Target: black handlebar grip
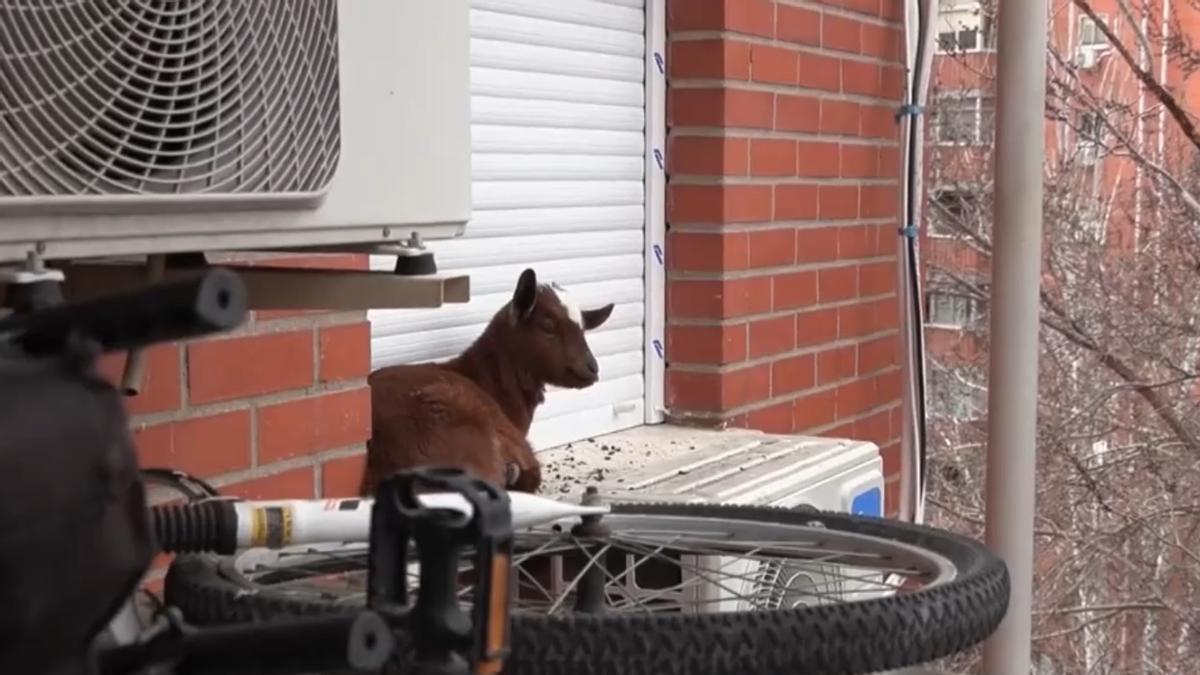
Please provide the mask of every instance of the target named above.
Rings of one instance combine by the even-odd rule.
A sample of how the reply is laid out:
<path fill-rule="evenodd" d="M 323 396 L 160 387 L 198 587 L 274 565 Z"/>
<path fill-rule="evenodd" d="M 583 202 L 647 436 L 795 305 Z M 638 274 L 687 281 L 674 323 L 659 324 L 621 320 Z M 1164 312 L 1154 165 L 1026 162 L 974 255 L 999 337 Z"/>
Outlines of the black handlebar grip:
<path fill-rule="evenodd" d="M 47 353 L 61 350 L 72 334 L 94 341 L 105 352 L 126 350 L 164 342 L 200 337 L 233 329 L 243 322 L 247 314 L 247 293 L 241 278 L 229 269 L 211 268 L 196 277 L 156 284 L 140 290 L 82 302 L 54 306 L 0 320 L 0 334 L 10 334 L 10 339 L 30 353 Z"/>

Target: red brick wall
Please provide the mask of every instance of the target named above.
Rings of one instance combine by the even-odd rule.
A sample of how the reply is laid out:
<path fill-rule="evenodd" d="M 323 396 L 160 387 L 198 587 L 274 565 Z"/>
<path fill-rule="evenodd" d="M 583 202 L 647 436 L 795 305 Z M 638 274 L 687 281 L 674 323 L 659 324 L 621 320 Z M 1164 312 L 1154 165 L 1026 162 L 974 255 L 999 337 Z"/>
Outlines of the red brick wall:
<path fill-rule="evenodd" d="M 148 351 L 141 395 L 126 400 L 142 465 L 177 468 L 208 479 L 224 493 L 252 498 L 302 498 L 351 494 L 357 487 L 370 430 L 370 401 L 365 379 L 370 365 L 369 327 L 364 312 L 337 313 L 258 310 L 238 331 L 189 343 L 158 346 Z M 304 258 L 276 258 L 256 263 L 275 266 L 366 267 L 365 256 L 320 256 Z M 105 357 L 101 368 L 115 381 L 119 381 L 125 356 Z"/>
<path fill-rule="evenodd" d="M 891 0 L 840 0 L 836 2 L 769 2 L 765 0 L 668 0 L 668 352 L 667 402 L 675 421 L 746 426 L 776 432 L 795 432 L 863 438 L 880 444 L 891 481 L 899 475 L 900 377 L 895 249 L 897 220 L 898 129 L 893 116 L 903 92 L 901 3 Z"/>

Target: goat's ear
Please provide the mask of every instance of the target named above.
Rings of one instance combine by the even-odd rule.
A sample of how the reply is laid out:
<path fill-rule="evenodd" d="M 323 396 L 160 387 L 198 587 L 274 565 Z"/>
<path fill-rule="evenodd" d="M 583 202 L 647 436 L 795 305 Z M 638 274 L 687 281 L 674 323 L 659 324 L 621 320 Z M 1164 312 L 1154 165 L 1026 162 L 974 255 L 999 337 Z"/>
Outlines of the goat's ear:
<path fill-rule="evenodd" d="M 582 312 L 584 330 L 592 330 L 600 326 L 606 322 L 611 315 L 614 308 L 614 304 L 610 303 L 600 308 L 591 310 L 586 310 Z"/>
<path fill-rule="evenodd" d="M 521 273 L 512 300 L 512 307 L 517 319 L 527 319 L 531 314 L 536 304 L 537 296 L 537 279 L 535 271 L 527 268 Z"/>

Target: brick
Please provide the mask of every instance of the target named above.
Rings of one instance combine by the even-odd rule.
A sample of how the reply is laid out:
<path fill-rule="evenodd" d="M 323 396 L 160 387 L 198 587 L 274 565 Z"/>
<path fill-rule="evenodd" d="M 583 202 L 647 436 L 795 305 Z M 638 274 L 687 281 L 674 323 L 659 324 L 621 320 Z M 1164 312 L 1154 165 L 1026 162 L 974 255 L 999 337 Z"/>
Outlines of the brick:
<path fill-rule="evenodd" d="M 896 146 L 883 146 L 879 148 L 880 177 L 885 178 L 889 178 L 894 179 L 898 177 L 900 170 L 899 166 L 900 158 L 899 148 Z"/>
<path fill-rule="evenodd" d="M 746 427 L 769 433 L 792 433 L 794 429 L 794 402 L 787 401 L 747 412 Z"/>
<path fill-rule="evenodd" d="M 329 393 L 262 407 L 258 411 L 258 462 L 266 464 L 289 458 L 365 442 L 371 435 L 371 405 L 369 388 L 363 387 L 352 390 Z"/>
<path fill-rule="evenodd" d="M 765 399 L 769 396 L 770 382 L 769 365 L 764 364 L 723 373 L 707 372 L 689 372 L 671 368 L 668 372 L 668 405 L 674 410 L 683 410 L 703 412 L 720 412 Z"/>
<path fill-rule="evenodd" d="M 862 45 L 861 28 L 862 24 L 858 21 L 830 14 L 824 14 L 822 25 L 822 47 L 829 49 L 853 53 L 860 53 Z"/>
<path fill-rule="evenodd" d="M 850 101 L 831 99 L 823 99 L 820 103 L 820 123 L 819 130 L 823 133 L 847 135 L 858 135 L 860 130 L 860 105 Z"/>
<path fill-rule="evenodd" d="M 874 16 L 880 16 L 880 0 L 826 0 L 829 4 L 840 7 L 849 11 Z"/>
<path fill-rule="evenodd" d="M 879 151 L 877 146 L 847 143 L 840 146 L 841 175 L 846 178 L 869 178 L 879 176 Z M 864 186 L 864 192 L 866 187 L 876 187 L 874 186 Z"/>
<path fill-rule="evenodd" d="M 724 108 L 725 104 L 725 90 L 712 88 L 687 88 L 673 87 L 668 90 L 667 120 L 669 126 L 723 126 L 725 122 Z"/>
<path fill-rule="evenodd" d="M 839 309 L 833 308 L 828 308 L 796 313 L 796 319 L 797 347 L 810 347 L 831 342 L 839 336 Z"/>
<path fill-rule="evenodd" d="M 863 185 L 861 191 L 861 196 L 860 212 L 863 218 L 878 218 L 894 216 L 899 212 L 898 189 L 895 185 Z"/>
<path fill-rule="evenodd" d="M 796 433 L 806 433 L 836 421 L 837 407 L 836 391 L 831 390 L 811 394 L 796 399 L 793 406 L 793 415 Z"/>
<path fill-rule="evenodd" d="M 124 405 L 128 414 L 134 415 L 179 410 L 181 403 L 180 352 L 178 345 L 169 344 L 153 346 L 143 352 L 143 372 L 140 391 L 136 396 L 123 396 Z M 104 356 L 98 360 L 97 370 L 119 390 L 127 355 L 123 353 Z"/>
<path fill-rule="evenodd" d="M 870 105 L 862 105 L 858 112 L 860 119 L 859 132 L 863 137 L 885 139 L 898 139 L 899 129 L 894 116 L 894 107 Z"/>
<path fill-rule="evenodd" d="M 875 378 L 875 389 L 877 397 L 877 404 L 881 404 L 899 400 L 901 397 L 903 387 L 902 376 L 902 371 L 898 368 L 878 374 Z"/>
<path fill-rule="evenodd" d="M 370 373 L 371 363 L 370 323 L 364 321 L 352 324 L 320 328 L 318 333 L 319 367 L 318 375 L 321 382 L 330 382 L 365 377 Z"/>
<path fill-rule="evenodd" d="M 776 35 L 779 40 L 804 45 L 819 46 L 821 37 L 821 13 L 812 10 L 783 4 L 777 4 Z"/>
<path fill-rule="evenodd" d="M 858 277 L 856 265 L 842 267 L 821 269 L 818 273 L 818 300 L 822 303 L 836 302 L 851 299 L 858 296 L 857 281 Z"/>
<path fill-rule="evenodd" d="M 669 223 L 722 223 L 767 221 L 771 219 L 772 203 L 772 187 L 763 185 L 673 185 L 667 187 L 667 217 Z"/>
<path fill-rule="evenodd" d="M 901 445 L 897 443 L 881 447 L 880 452 L 883 465 L 883 473 L 888 478 L 900 476 L 902 463 Z M 889 495 L 896 492 L 898 504 L 899 486 L 898 482 L 893 488 L 888 490 Z"/>
<path fill-rule="evenodd" d="M 774 121 L 774 94 L 769 92 L 734 89 L 726 89 L 724 97 L 724 103 L 721 120 L 724 126 L 735 128 L 771 129 Z"/>
<path fill-rule="evenodd" d="M 838 93 L 842 92 L 842 84 L 840 62 L 837 58 L 818 54 L 802 53 L 799 57 L 798 62 L 797 83 L 800 87 Z"/>
<path fill-rule="evenodd" d="M 667 260 L 668 269 L 672 271 L 715 272 L 747 269 L 749 261 L 749 235 L 745 232 L 692 232 L 672 231 L 668 233 Z"/>
<path fill-rule="evenodd" d="M 771 277 L 748 277 L 723 281 L 711 280 L 671 279 L 668 284 L 669 304 L 670 315 L 676 318 L 706 318 L 711 319 L 732 318 L 771 311 Z"/>
<path fill-rule="evenodd" d="M 842 339 L 860 337 L 876 332 L 876 322 L 871 304 L 861 303 L 838 308 L 838 328 L 837 337 Z"/>
<path fill-rule="evenodd" d="M 729 31 L 765 37 L 775 37 L 775 8 L 774 4 L 765 0 L 726 0 L 724 7 L 724 27 Z"/>
<path fill-rule="evenodd" d="M 822 185 L 819 190 L 819 204 L 818 215 L 821 220 L 853 219 L 859 217 L 859 202 L 858 185 Z"/>
<path fill-rule="evenodd" d="M 793 350 L 795 346 L 795 325 L 794 318 L 790 315 L 752 321 L 749 326 L 749 355 L 751 359 L 777 354 Z"/>
<path fill-rule="evenodd" d="M 676 2 L 668 3 L 667 9 L 667 23 L 669 31 L 707 30 L 722 30 L 724 26 L 724 0 L 691 0 L 684 2 Z"/>
<path fill-rule="evenodd" d="M 829 262 L 837 260 L 838 256 L 839 227 L 821 227 L 819 228 L 803 229 L 796 232 L 796 262 L 802 264 Z"/>
<path fill-rule="evenodd" d="M 667 359 L 671 362 L 714 365 L 723 365 L 745 360 L 747 356 L 748 328 L 746 324 L 721 325 L 678 325 L 668 326 L 666 332 L 666 349 Z"/>
<path fill-rule="evenodd" d="M 140 466 L 147 467 L 173 468 L 205 478 L 248 468 L 251 464 L 251 423 L 248 409 L 221 414 L 187 419 L 134 429 L 134 441 L 138 451 Z"/>
<path fill-rule="evenodd" d="M 334 498 L 353 497 L 358 495 L 361 482 L 365 469 L 366 457 L 365 453 L 326 461 L 321 464 L 321 484 L 319 498 Z"/>
<path fill-rule="evenodd" d="M 816 376 L 817 384 L 821 386 L 851 378 L 856 375 L 857 357 L 857 351 L 854 345 L 835 348 L 820 352 L 816 357 Z"/>
<path fill-rule="evenodd" d="M 192 404 L 228 400 L 307 387 L 314 383 L 313 339 L 311 330 L 204 341 L 189 345 L 187 350 L 189 399 Z"/>
<path fill-rule="evenodd" d="M 795 176 L 797 172 L 797 142 L 787 139 L 763 138 L 757 138 L 750 141 L 750 173 L 754 176 Z"/>
<path fill-rule="evenodd" d="M 809 178 L 838 178 L 841 174 L 841 154 L 839 144 L 828 142 L 811 142 L 806 141 L 798 143 L 797 150 L 799 159 L 797 172 L 799 176 Z"/>
<path fill-rule="evenodd" d="M 900 514 L 900 485 L 899 474 L 890 478 L 885 481 L 884 498 L 884 507 L 885 517 L 893 519 L 899 518 Z"/>
<path fill-rule="evenodd" d="M 668 142 L 668 171 L 673 175 L 683 174 L 708 176 L 727 175 L 745 176 L 749 174 L 749 140 L 744 138 L 705 137 L 700 136 L 673 136 Z"/>
<path fill-rule="evenodd" d="M 841 64 L 842 74 L 842 88 L 845 93 L 871 97 L 881 97 L 882 69 L 875 63 L 847 60 L 843 60 Z"/>
<path fill-rule="evenodd" d="M 781 94 L 775 98 L 774 124 L 777 130 L 783 131 L 806 132 L 815 132 L 821 129 L 821 103 L 819 99 L 807 96 L 797 96 Z"/>
<path fill-rule="evenodd" d="M 903 69 L 892 67 L 882 67 L 880 70 L 880 90 L 879 95 L 885 99 L 898 101 L 903 98 L 906 85 L 905 74 Z"/>
<path fill-rule="evenodd" d="M 861 374 L 871 374 L 895 366 L 898 361 L 899 335 L 892 334 L 857 344 L 858 356 L 857 372 Z"/>
<path fill-rule="evenodd" d="M 837 415 L 839 420 L 857 416 L 863 412 L 877 406 L 879 402 L 875 389 L 875 384 L 873 379 L 868 378 L 856 380 L 837 386 Z M 817 368 L 820 370 L 820 363 Z"/>
<path fill-rule="evenodd" d="M 875 57 L 886 61 L 897 62 L 902 60 L 903 50 L 903 32 L 893 27 L 865 23 L 861 25 L 862 43 L 862 50 L 863 54 Z"/>
<path fill-rule="evenodd" d="M 766 45 L 754 45 L 751 51 L 751 64 L 750 73 L 752 81 L 772 84 L 793 85 L 797 82 L 798 56 L 796 52 L 788 49 Z"/>
<path fill-rule="evenodd" d="M 301 467 L 255 478 L 221 487 L 222 494 L 250 500 L 302 499 L 314 499 L 314 467 Z"/>
<path fill-rule="evenodd" d="M 812 388 L 815 383 L 815 358 L 811 353 L 785 358 L 772 363 L 771 396 L 781 396 Z"/>
<path fill-rule="evenodd" d="M 807 270 L 778 275 L 773 278 L 773 292 L 774 302 L 773 307 L 776 311 L 795 309 L 812 305 L 816 303 L 818 298 L 818 275 L 816 271 Z"/>
<path fill-rule="evenodd" d="M 819 193 L 817 185 L 777 185 L 774 189 L 774 220 L 811 220 L 818 216 Z"/>
<path fill-rule="evenodd" d="M 795 260 L 795 242 L 796 232 L 794 228 L 779 228 L 750 232 L 749 237 L 749 263 L 751 267 L 775 267 L 794 264 Z"/>
<path fill-rule="evenodd" d="M 668 61 L 669 77 L 677 78 L 725 79 L 747 81 L 750 77 L 750 63 L 751 45 L 745 42 L 727 39 L 706 39 L 704 40 L 676 40 L 671 43 Z"/>
<path fill-rule="evenodd" d="M 894 291 L 896 283 L 896 265 L 891 262 L 875 263 L 859 265 L 859 276 L 858 287 L 860 295 L 867 296 L 888 294 Z"/>
<path fill-rule="evenodd" d="M 850 225 L 839 228 L 838 236 L 839 242 L 839 259 L 857 259 L 873 257 L 876 253 L 876 242 L 877 230 L 874 226 Z"/>
<path fill-rule="evenodd" d="M 886 21 L 894 23 L 898 23 L 903 20 L 906 7 L 903 3 L 891 2 L 884 0 L 881 4 L 881 17 Z"/>
<path fill-rule="evenodd" d="M 856 421 L 856 438 L 874 443 L 881 448 L 892 440 L 889 431 L 890 410 L 883 410 Z"/>

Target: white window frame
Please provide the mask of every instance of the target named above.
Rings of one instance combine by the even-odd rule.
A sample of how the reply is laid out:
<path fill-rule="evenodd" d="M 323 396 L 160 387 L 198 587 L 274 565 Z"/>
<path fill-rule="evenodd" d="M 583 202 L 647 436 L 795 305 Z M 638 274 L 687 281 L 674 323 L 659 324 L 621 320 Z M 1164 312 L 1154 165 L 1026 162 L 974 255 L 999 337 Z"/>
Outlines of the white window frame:
<path fill-rule="evenodd" d="M 961 236 L 959 232 L 951 230 L 942 230 L 936 227 L 940 217 L 939 197 L 944 194 L 959 194 L 967 196 L 968 200 L 977 201 L 977 195 L 974 191 L 965 186 L 950 184 L 936 186 L 932 192 L 927 210 L 928 216 L 926 233 L 932 238 L 949 239 Z"/>
<path fill-rule="evenodd" d="M 972 12 L 979 15 L 979 26 L 975 28 L 948 24 L 952 19 L 939 17 L 939 28 L 935 41 L 935 49 L 937 54 L 971 54 L 995 52 L 995 45 L 988 43 L 994 32 L 994 17 L 984 12 L 982 4 L 979 0 L 953 0 L 949 2 L 943 2 L 939 9 L 939 14 L 944 16 L 964 12 Z M 959 48 L 962 33 L 975 31 L 975 43 L 973 47 Z M 944 48 L 943 37 L 954 36 L 954 49 Z"/>
<path fill-rule="evenodd" d="M 989 142 L 994 132 L 994 97 L 983 92 L 970 90 L 939 96 L 935 101 L 937 116 L 932 127 L 935 145 L 943 146 L 978 146 Z M 942 137 L 943 121 L 943 107 L 948 103 L 956 106 L 956 112 L 962 112 L 967 106 L 974 109 L 973 131 L 969 140 L 953 139 L 946 140 Z M 985 139 L 985 121 L 990 115 L 992 121 Z"/>
<path fill-rule="evenodd" d="M 1080 115 L 1080 122 L 1075 134 L 1076 138 L 1075 144 L 1077 156 L 1083 166 L 1092 166 L 1099 162 L 1104 150 L 1104 140 L 1106 131 L 1103 114 L 1095 110 L 1085 110 Z M 1084 134 L 1083 129 L 1089 126 L 1094 127 L 1094 133 Z M 1085 120 L 1090 118 L 1094 120 L 1093 124 L 1086 124 Z"/>
<path fill-rule="evenodd" d="M 645 4 L 646 27 L 645 76 L 646 101 L 645 108 L 645 222 L 646 231 L 644 277 L 645 308 L 644 331 L 644 415 L 646 424 L 664 423 L 666 416 L 665 391 L 665 374 L 666 278 L 665 269 L 666 207 L 665 203 L 666 181 L 665 166 L 667 129 L 665 112 L 667 94 L 665 64 L 667 39 L 666 0 L 647 0 Z"/>

